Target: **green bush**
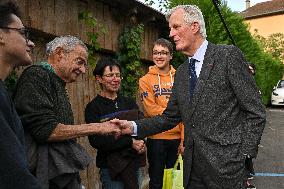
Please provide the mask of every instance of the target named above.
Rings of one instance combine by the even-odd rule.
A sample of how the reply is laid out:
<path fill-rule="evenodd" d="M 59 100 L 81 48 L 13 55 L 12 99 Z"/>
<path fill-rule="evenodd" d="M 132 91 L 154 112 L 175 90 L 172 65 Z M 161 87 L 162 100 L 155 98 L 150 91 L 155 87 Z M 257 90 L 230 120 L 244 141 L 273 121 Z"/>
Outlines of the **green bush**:
<path fill-rule="evenodd" d="M 139 79 L 142 75 L 142 71 L 141 67 L 142 63 L 140 58 L 140 54 L 142 41 L 142 35 L 144 31 L 144 25 L 142 24 L 137 24 L 139 25 L 129 26 L 125 27 L 123 31 L 119 36 L 118 40 L 119 48 L 117 55 L 119 61 L 123 69 L 123 75 L 124 79 L 122 81 L 122 93 L 126 96 L 132 97 L 135 98 L 138 90 L 138 81 Z"/>

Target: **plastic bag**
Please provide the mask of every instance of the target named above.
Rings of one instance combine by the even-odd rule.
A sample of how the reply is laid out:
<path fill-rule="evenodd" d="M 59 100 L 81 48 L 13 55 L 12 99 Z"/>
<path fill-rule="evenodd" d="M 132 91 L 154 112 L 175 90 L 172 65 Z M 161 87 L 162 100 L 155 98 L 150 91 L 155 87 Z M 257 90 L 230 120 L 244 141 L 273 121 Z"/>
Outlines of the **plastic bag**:
<path fill-rule="evenodd" d="M 177 160 L 174 166 L 174 168 L 166 169 L 164 169 L 163 184 L 163 185 L 162 189 L 184 189 L 183 184 L 183 160 L 181 155 L 179 155 Z M 179 164 L 179 169 L 177 169 L 178 167 Z"/>

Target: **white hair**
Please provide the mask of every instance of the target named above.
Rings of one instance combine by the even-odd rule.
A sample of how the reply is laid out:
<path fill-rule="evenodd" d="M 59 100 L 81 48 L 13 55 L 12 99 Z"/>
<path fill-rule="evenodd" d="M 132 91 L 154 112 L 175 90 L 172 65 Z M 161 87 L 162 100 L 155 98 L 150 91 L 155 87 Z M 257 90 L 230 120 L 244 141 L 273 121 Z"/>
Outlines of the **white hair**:
<path fill-rule="evenodd" d="M 46 45 L 46 53 L 48 56 L 54 53 L 54 52 L 58 47 L 62 47 L 65 52 L 67 53 L 72 51 L 77 45 L 81 45 L 87 52 L 88 50 L 88 49 L 86 45 L 85 45 L 83 41 L 82 41 L 76 37 L 69 35 L 65 36 L 61 36 L 57 37 L 48 43 Z"/>
<path fill-rule="evenodd" d="M 207 37 L 206 32 L 205 24 L 202 12 L 201 11 L 198 7 L 199 6 L 193 5 L 178 5 L 170 10 L 166 15 L 166 20 L 169 21 L 170 16 L 178 9 L 183 9 L 185 12 L 183 18 L 185 22 L 189 25 L 195 22 L 199 23 L 200 29 L 200 34 L 205 38 Z"/>

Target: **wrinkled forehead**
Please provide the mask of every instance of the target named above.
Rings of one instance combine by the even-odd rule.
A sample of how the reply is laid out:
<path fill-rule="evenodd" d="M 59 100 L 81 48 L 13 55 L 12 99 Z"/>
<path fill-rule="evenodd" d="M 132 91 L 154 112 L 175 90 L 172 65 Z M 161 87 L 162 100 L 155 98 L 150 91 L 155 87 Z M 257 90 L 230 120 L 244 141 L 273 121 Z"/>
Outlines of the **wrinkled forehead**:
<path fill-rule="evenodd" d="M 174 12 L 173 12 L 169 18 L 169 19 L 173 18 L 177 19 L 175 18 L 179 18 L 183 19 L 183 16 L 185 12 L 185 10 L 181 8 L 176 9 Z"/>
<path fill-rule="evenodd" d="M 180 8 L 173 12 L 169 19 L 169 25 L 170 27 L 176 24 L 180 24 L 185 23 L 184 16 L 185 11 L 184 10 Z"/>

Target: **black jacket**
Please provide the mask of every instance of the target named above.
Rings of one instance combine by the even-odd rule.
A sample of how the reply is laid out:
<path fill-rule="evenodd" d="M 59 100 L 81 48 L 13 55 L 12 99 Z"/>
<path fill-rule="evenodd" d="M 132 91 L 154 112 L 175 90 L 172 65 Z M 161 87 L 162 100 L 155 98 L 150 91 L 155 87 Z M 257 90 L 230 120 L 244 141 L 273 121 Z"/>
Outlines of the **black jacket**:
<path fill-rule="evenodd" d="M 40 187 L 39 183 L 33 175 L 29 172 L 28 167 L 25 150 L 24 134 L 22 125 L 19 117 L 17 114 L 13 104 L 4 86 L 2 81 L 0 79 L 0 153 L 1 151 L 0 160 L 0 189 L 39 189 Z"/>
<path fill-rule="evenodd" d="M 115 100 L 112 100 L 98 95 L 86 106 L 85 113 L 85 117 L 86 123 L 98 122 L 102 122 L 107 121 L 114 118 L 118 118 L 121 114 L 133 109 L 138 109 L 138 107 L 132 99 L 124 97 L 119 95 Z M 108 155 L 114 152 L 118 152 L 127 149 L 132 150 L 132 136 L 123 136 L 117 140 L 112 136 L 107 136 L 93 135 L 89 137 L 89 141 L 92 147 L 96 148 L 98 150 L 97 152 L 96 163 L 97 167 L 102 168 L 108 168 L 107 163 L 107 159 Z M 145 166 L 142 162 L 140 166 Z"/>

